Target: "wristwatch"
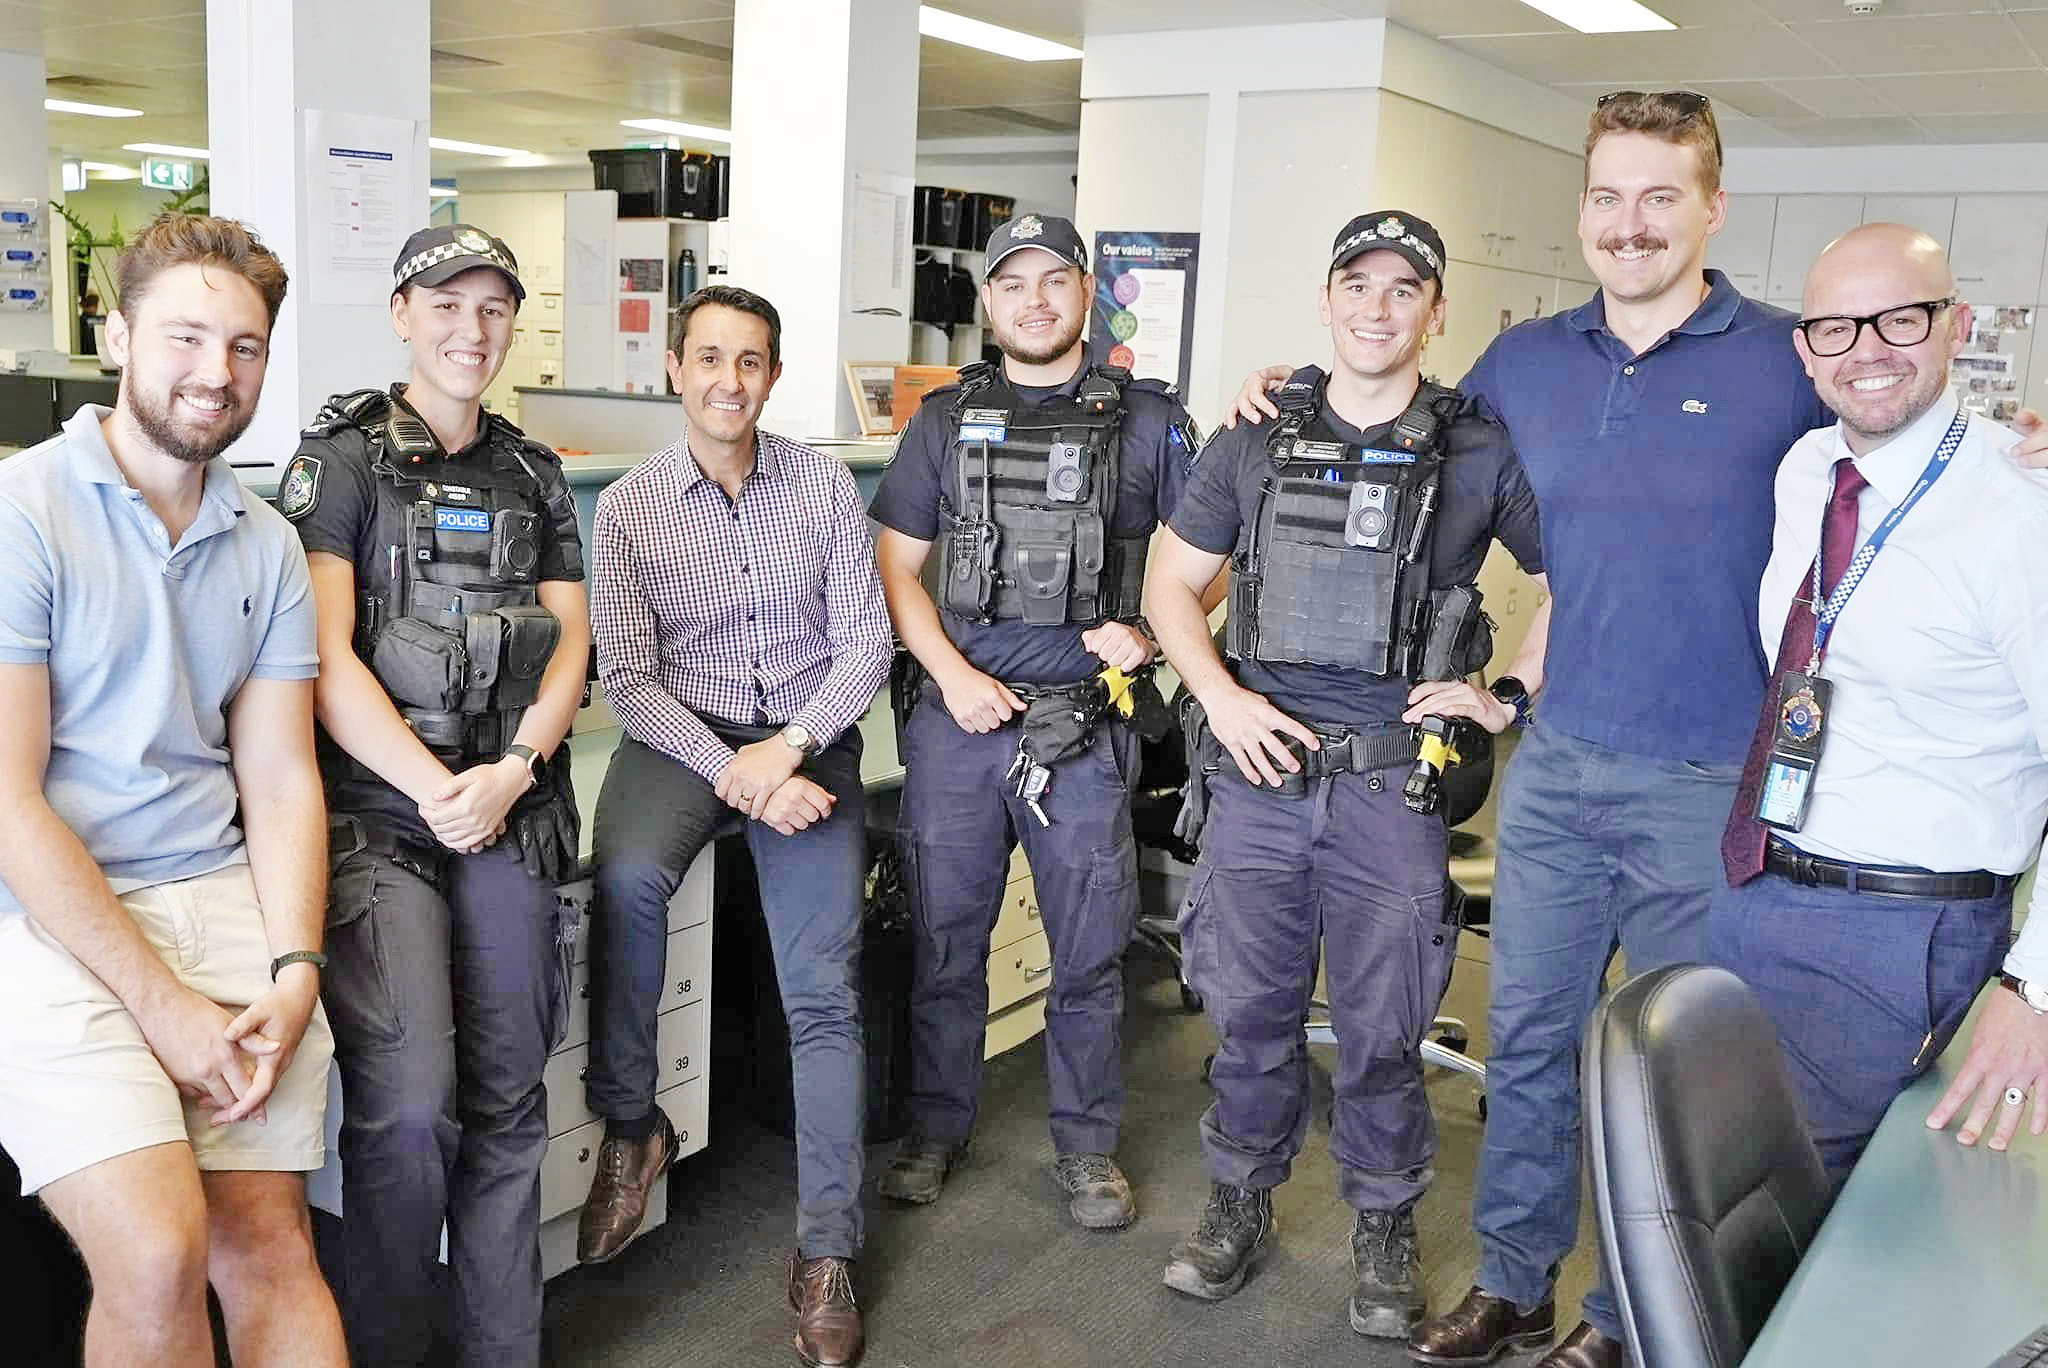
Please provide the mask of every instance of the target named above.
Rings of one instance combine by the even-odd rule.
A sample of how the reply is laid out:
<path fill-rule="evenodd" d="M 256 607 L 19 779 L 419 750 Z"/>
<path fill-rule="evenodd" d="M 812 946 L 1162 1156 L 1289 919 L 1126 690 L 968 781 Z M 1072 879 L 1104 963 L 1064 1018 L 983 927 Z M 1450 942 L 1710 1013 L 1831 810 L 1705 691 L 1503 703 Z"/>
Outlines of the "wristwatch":
<path fill-rule="evenodd" d="M 538 784 L 538 767 L 542 758 L 533 747 L 518 742 L 506 747 L 504 755 L 517 757 L 525 764 L 530 788 Z"/>
<path fill-rule="evenodd" d="M 1513 710 L 1512 726 L 1523 727 L 1528 725 L 1531 700 L 1527 688 L 1519 678 L 1512 675 L 1502 675 L 1493 682 L 1488 690 L 1495 699 Z"/>
<path fill-rule="evenodd" d="M 328 963 L 328 956 L 323 952 L 311 950 L 298 950 L 285 953 L 272 961 L 270 968 L 271 978 L 275 982 L 279 972 L 282 968 L 295 963 L 307 963 L 313 965 L 316 971 L 323 971 Z"/>
<path fill-rule="evenodd" d="M 808 728 L 800 723 L 792 722 L 784 727 L 779 734 L 781 740 L 801 754 L 807 756 L 813 753 L 815 746 L 815 738 Z"/>
<path fill-rule="evenodd" d="M 2034 982 L 2021 979 L 2007 972 L 2000 971 L 1999 984 L 2015 993 L 2035 1014 L 2048 1015 L 2048 982 Z"/>

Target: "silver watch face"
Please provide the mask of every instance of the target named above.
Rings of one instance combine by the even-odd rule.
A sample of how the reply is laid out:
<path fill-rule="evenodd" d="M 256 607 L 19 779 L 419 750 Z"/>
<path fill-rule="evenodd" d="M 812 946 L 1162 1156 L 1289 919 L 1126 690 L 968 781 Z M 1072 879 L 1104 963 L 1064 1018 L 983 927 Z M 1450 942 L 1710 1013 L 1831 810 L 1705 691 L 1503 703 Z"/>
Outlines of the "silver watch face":
<path fill-rule="evenodd" d="M 810 750 L 813 740 L 811 733 L 802 724 L 792 723 L 784 728 L 780 734 L 783 740 L 794 748 L 806 752 Z"/>
<path fill-rule="evenodd" d="M 2039 982 L 2020 980 L 2019 993 L 2023 1001 L 2036 1012 L 2048 1013 L 2048 982 Z"/>

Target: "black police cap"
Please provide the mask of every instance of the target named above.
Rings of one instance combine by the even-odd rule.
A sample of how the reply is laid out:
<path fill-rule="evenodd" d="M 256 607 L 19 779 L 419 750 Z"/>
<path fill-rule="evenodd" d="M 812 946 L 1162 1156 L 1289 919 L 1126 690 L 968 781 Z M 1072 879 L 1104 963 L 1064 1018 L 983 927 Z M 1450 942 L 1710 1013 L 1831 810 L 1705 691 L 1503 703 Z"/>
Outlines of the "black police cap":
<path fill-rule="evenodd" d="M 988 240 L 985 253 L 984 280 L 992 277 L 999 263 L 1008 256 L 1025 249 L 1038 249 L 1049 253 L 1085 273 L 1088 268 L 1087 252 L 1080 235 L 1070 220 L 1056 216 L 1027 213 L 1012 218 L 996 228 Z"/>
<path fill-rule="evenodd" d="M 1333 272 L 1357 257 L 1373 250 L 1391 250 L 1402 256 L 1420 271 L 1422 279 L 1436 279 L 1441 284 L 1445 263 L 1444 244 L 1437 230 L 1423 218 L 1400 210 L 1380 210 L 1353 218 L 1337 234 L 1328 271 Z"/>
<path fill-rule="evenodd" d="M 456 224 L 426 228 L 409 237 L 394 263 L 394 293 L 409 284 L 437 286 L 472 268 L 491 267 L 505 274 L 517 298 L 523 301 L 527 295 L 519 278 L 516 256 L 504 241 L 468 224 Z"/>

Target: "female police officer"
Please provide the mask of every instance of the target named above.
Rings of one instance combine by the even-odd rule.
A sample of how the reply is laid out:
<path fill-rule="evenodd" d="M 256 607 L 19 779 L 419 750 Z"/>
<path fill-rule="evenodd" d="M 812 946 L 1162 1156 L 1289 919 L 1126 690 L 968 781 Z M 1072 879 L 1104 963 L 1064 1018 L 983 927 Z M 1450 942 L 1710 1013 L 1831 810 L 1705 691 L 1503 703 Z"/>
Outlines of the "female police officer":
<path fill-rule="evenodd" d="M 414 233 L 395 262 L 391 322 L 412 355 L 407 384 L 332 397 L 285 470 L 278 503 L 302 534 L 317 602 L 321 668 L 316 699 L 333 850 L 325 998 L 335 1030 L 345 1101 L 341 1138 L 346 1235 L 341 1304 L 357 1363 L 416 1363 L 430 1348 L 435 1264 L 445 1220 L 460 1361 L 501 1366 L 540 1362 L 539 1171 L 547 1140 L 542 1073 L 567 991 L 557 964 L 555 883 L 573 870 L 578 835 L 564 756 L 551 765 L 580 701 L 590 637 L 576 514 L 556 456 L 480 405 L 506 355 L 523 292 L 512 251 L 478 229 L 459 225 Z"/>

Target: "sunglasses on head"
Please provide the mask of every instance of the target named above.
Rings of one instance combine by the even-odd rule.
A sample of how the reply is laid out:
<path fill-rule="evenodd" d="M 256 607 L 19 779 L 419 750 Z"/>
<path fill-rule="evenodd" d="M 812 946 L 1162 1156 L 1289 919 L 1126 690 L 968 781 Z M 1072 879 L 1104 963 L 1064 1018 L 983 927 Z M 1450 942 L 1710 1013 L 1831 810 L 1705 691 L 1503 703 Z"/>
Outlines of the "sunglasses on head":
<path fill-rule="evenodd" d="M 1710 111 L 1712 106 L 1708 97 L 1691 91 L 1677 90 L 1647 93 L 1633 90 L 1621 90 L 1602 95 L 1596 102 L 1596 108 L 1603 108 L 1611 102 L 1621 99 L 1657 101 L 1671 107 L 1683 115 L 1694 118 Z"/>

